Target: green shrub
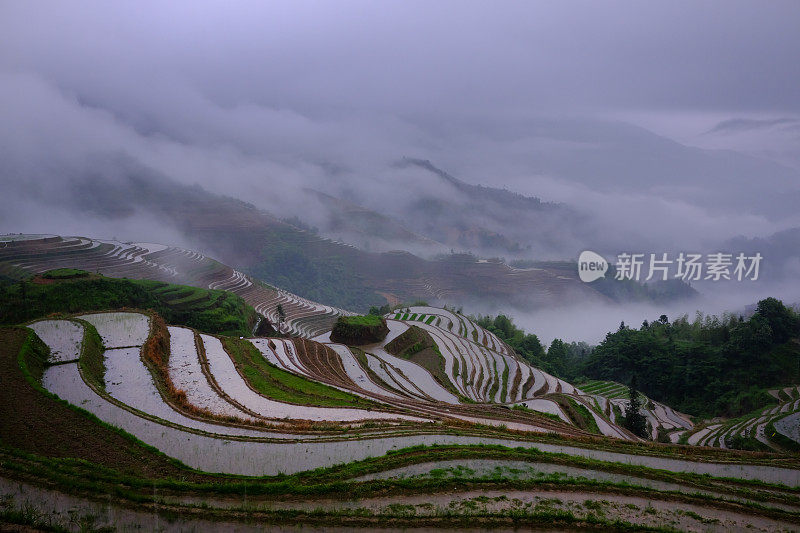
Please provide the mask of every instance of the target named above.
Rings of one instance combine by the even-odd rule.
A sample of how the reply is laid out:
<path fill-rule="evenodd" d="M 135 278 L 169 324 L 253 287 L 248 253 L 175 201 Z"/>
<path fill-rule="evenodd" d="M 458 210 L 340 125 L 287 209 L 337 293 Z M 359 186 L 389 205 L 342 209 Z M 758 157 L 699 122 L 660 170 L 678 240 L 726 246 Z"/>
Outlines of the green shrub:
<path fill-rule="evenodd" d="M 389 331 L 386 320 L 379 316 L 373 315 L 366 315 L 362 316 L 345 316 L 339 317 L 333 328 L 331 335 L 331 341 L 351 345 L 361 345 L 379 342 L 385 338 Z"/>

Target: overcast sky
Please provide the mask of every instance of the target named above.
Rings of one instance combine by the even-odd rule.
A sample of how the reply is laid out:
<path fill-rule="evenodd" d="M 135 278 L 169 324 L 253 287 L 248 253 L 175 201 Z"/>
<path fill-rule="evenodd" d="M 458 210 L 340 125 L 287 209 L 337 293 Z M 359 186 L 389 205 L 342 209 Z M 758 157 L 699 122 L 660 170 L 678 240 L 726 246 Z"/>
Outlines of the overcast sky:
<path fill-rule="evenodd" d="M 0 185 L 7 200 L 0 206 L 0 232 L 43 232 L 154 241 L 191 247 L 180 233 L 146 217 L 103 218 L 64 202 L 82 175 L 114 180 L 128 167 L 148 169 L 157 175 L 238 197 L 281 216 L 297 215 L 314 225 L 320 222 L 296 189 L 310 186 L 375 209 L 391 208 L 401 216 L 404 202 L 437 190 L 430 175 L 391 166 L 403 156 L 427 159 L 464 181 L 503 187 L 563 203 L 593 218 L 593 231 L 617 239 L 606 245 L 633 246 L 646 241 L 649 251 L 705 249 L 736 235 L 761 236 L 800 225 L 800 4 L 799 0 L 640 1 L 322 1 L 316 2 L 96 1 L 0 1 Z M 597 338 L 620 321 L 616 313 L 569 309 L 570 317 L 518 315 L 520 323 L 545 337 Z M 714 312 L 752 302 L 762 294 L 712 294 L 721 300 L 705 309 Z M 652 312 L 629 308 L 633 323 Z M 566 324 L 580 324 L 581 332 L 563 330 Z"/>
<path fill-rule="evenodd" d="M 62 88 L 101 100 L 115 90 L 136 101 L 134 93 L 161 90 L 170 85 L 190 85 L 203 97 L 225 107 L 250 104 L 281 107 L 372 109 L 413 114 L 431 112 L 482 114 L 578 110 L 689 110 L 794 113 L 800 111 L 796 87 L 800 86 L 800 22 L 800 4 L 793 0 L 743 1 L 591 2 L 477 2 L 473 1 L 331 2 L 104 2 L 2 2 L 2 52 L 3 70 L 35 72 Z"/>
<path fill-rule="evenodd" d="M 546 199 L 589 203 L 625 200 L 612 185 L 628 188 L 643 174 L 669 166 L 673 148 L 639 132 L 616 129 L 613 121 L 627 121 L 691 147 L 732 149 L 800 169 L 800 1 L 532 2 L 459 1 L 285 2 L 89 2 L 5 1 L 0 4 L 0 177 L 8 188 L 27 182 L 56 183 L 70 172 L 85 172 L 99 154 L 122 153 L 173 178 L 241 197 L 278 212 L 291 201 L 274 202 L 275 183 L 292 183 L 335 191 L 336 183 L 392 183 L 395 177 L 385 166 L 403 156 L 424 157 L 467 181 L 510 187 Z M 719 239 L 729 233 L 765 234 L 797 222 L 734 210 L 710 214 L 692 204 L 685 183 L 665 183 L 658 192 L 634 190 L 629 202 L 641 213 L 658 213 L 685 226 L 680 233 Z M 606 148 L 615 141 L 630 148 L 632 174 L 616 180 L 614 162 L 627 169 L 626 153 Z M 588 148 L 607 151 L 580 168 L 570 163 Z M 7 214 L 0 221 L 10 231 L 28 221 Z M 657 160 L 640 161 L 637 144 Z M 685 167 L 675 166 L 674 175 L 685 175 Z M 687 176 L 692 183 L 706 176 Z M 685 213 L 702 210 L 695 219 Z"/>

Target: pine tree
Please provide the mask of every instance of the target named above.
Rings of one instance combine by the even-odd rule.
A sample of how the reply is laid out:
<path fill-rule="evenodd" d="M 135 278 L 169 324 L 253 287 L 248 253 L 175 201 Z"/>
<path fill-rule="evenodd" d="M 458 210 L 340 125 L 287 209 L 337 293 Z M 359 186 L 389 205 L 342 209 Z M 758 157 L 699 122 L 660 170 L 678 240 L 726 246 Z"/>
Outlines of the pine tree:
<path fill-rule="evenodd" d="M 646 438 L 648 437 L 646 417 L 640 413 L 641 401 L 637 387 L 637 379 L 635 374 L 631 380 L 629 387 L 629 403 L 626 409 L 623 425 L 624 427 L 639 437 Z"/>
<path fill-rule="evenodd" d="M 278 304 L 276 309 L 278 316 L 279 319 L 278 330 L 279 333 L 282 333 L 282 325 L 286 317 L 285 311 L 284 310 L 282 304 Z"/>

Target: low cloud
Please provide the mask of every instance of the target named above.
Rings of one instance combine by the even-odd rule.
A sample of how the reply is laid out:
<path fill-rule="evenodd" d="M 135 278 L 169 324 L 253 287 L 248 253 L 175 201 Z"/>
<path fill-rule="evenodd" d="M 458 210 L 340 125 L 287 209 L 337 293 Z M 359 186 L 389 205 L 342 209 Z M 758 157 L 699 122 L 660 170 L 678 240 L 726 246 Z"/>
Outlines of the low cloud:
<path fill-rule="evenodd" d="M 312 188 L 391 217 L 390 223 L 423 234 L 425 217 L 412 210 L 421 198 L 440 199 L 466 207 L 470 200 L 428 171 L 395 165 L 405 157 L 425 159 L 467 183 L 507 189 L 561 204 L 584 217 L 578 224 L 520 218 L 513 223 L 464 207 L 461 215 L 478 229 L 522 244 L 519 253 L 484 246 L 482 253 L 534 259 L 574 259 L 584 247 L 607 253 L 687 251 L 712 247 L 736 235 L 763 236 L 800 224 L 795 205 L 800 198 L 800 153 L 796 129 L 800 103 L 787 88 L 800 85 L 800 67 L 784 53 L 800 46 L 791 14 L 797 5 L 778 1 L 757 8 L 745 2 L 714 2 L 693 14 L 698 24 L 686 27 L 684 11 L 693 5 L 639 5 L 618 10 L 606 6 L 512 3 L 502 9 L 474 4 L 397 2 L 336 5 L 323 3 L 239 4 L 137 2 L 113 7 L 102 1 L 78 5 L 7 2 L 0 8 L 0 177 L 5 197 L 15 199 L 0 212 L 0 232 L 80 233 L 191 246 L 181 233 L 124 206 L 104 210 L 99 192 L 76 187 L 90 179 L 113 181 L 132 169 L 244 200 L 283 218 L 295 217 L 333 237 L 362 238 L 332 226 L 332 211 L 307 193 Z M 441 249 L 387 239 L 373 248 L 404 247 L 424 254 Z M 740 27 L 746 21 L 752 38 L 742 40 Z M 444 218 L 436 223 L 450 230 L 456 220 Z"/>

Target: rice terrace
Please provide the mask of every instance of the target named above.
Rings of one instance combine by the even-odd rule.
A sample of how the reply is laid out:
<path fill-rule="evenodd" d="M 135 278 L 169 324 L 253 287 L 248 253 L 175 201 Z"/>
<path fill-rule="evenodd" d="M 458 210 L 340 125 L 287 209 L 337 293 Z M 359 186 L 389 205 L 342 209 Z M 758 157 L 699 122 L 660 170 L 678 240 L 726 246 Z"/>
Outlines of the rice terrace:
<path fill-rule="evenodd" d="M 775 405 L 742 418 L 698 425 L 698 420 L 642 395 L 639 399 L 647 433 L 638 437 L 622 422 L 630 402 L 627 386 L 601 379 L 574 385 L 532 365 L 496 334 L 455 310 L 421 305 L 401 306 L 382 315 L 356 316 L 344 310 L 314 303 L 258 281 L 198 253 L 160 245 L 36 235 L 7 237 L 0 258 L 3 279 L 2 377 L 2 463 L 3 521 L 54 530 L 142 527 L 168 531 L 236 526 L 240 531 L 272 526 L 483 529 L 524 527 L 667 530 L 794 529 L 800 525 L 800 465 L 796 419 L 800 410 L 797 386 L 771 390 Z M 728 450 L 726 436 L 751 435 L 759 451 Z"/>
<path fill-rule="evenodd" d="M 0 533 L 173 533 L 526 532 L 531 531 L 800 532 L 800 0 L 502 0 L 168 0 L 0 0 Z"/>

